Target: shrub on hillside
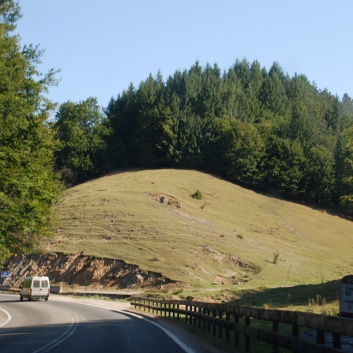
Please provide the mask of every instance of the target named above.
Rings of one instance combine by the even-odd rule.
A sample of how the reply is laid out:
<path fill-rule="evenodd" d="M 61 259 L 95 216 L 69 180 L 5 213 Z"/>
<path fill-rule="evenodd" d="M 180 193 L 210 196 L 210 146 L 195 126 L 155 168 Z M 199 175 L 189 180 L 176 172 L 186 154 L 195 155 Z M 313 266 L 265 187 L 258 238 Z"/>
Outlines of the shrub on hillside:
<path fill-rule="evenodd" d="M 203 197 L 202 193 L 198 190 L 193 194 L 191 196 L 195 199 L 201 200 Z"/>

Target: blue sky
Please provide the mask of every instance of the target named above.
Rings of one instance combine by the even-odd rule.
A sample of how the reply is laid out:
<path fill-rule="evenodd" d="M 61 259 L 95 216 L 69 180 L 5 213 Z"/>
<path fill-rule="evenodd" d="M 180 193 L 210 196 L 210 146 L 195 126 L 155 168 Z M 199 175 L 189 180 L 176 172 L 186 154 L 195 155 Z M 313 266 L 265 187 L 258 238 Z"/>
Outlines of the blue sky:
<path fill-rule="evenodd" d="M 136 86 L 150 74 L 156 75 L 159 69 L 165 80 L 177 70 L 189 69 L 197 60 L 203 66 L 217 63 L 222 70 L 228 70 L 238 59 L 257 60 L 268 69 L 276 61 L 290 77 L 296 73 L 306 75 L 310 82 L 315 82 L 319 89 L 325 89 L 341 97 L 346 93 L 353 97 L 352 37 L 353 33 L 353 0 L 241 0 L 128 0 L 18 0 L 23 15 L 18 24 L 17 31 L 22 38 L 21 44 L 38 44 L 45 52 L 39 69 L 44 73 L 50 68 L 62 69 L 57 78 L 62 79 L 58 87 L 52 87 L 48 97 L 59 104 L 69 101 L 77 102 L 96 96 L 101 107 L 106 107 L 111 97 L 115 98 L 132 83 Z"/>

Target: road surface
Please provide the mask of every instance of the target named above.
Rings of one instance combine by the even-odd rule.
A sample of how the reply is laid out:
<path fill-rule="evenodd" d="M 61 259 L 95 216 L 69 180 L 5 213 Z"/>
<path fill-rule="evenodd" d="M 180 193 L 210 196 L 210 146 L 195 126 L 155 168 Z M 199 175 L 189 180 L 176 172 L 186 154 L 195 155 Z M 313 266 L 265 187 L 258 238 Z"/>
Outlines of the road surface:
<path fill-rule="evenodd" d="M 147 353 L 195 353 L 196 351 L 184 344 L 181 340 L 151 321 L 145 319 L 137 314 L 112 307 L 108 308 L 77 301 L 64 300 L 51 296 L 47 302 L 43 300 L 19 302 L 19 295 L 10 295 L 0 294 L 0 352 L 13 353 L 42 353 L 54 351 L 56 353 L 100 352 Z"/>

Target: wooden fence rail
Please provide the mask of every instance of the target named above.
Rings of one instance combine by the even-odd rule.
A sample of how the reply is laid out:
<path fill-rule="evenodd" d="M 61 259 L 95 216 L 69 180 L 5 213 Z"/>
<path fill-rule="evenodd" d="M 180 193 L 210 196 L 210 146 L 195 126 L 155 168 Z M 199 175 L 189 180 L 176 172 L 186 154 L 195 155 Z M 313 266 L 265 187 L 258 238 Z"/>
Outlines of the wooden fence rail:
<path fill-rule="evenodd" d="M 263 309 L 185 300 L 169 300 L 141 297 L 131 297 L 131 305 L 140 309 L 178 320 L 182 318 L 186 322 L 215 335 L 229 343 L 232 335 L 234 341 L 234 345 L 239 351 L 240 343 L 240 337 L 243 337 L 243 348 L 245 352 L 251 352 L 251 344 L 255 339 L 272 345 L 272 353 L 278 353 L 280 346 L 292 352 L 319 353 L 327 353 L 342 352 L 342 338 L 347 336 L 353 340 L 353 319 L 300 312 L 280 310 Z M 305 340 L 300 334 L 302 329 L 313 330 L 315 341 Z M 264 324 L 260 327 L 269 326 L 269 328 L 258 328 L 254 325 L 259 319 Z M 327 335 L 332 336 L 332 342 L 328 344 Z M 283 325 L 287 327 L 284 334 L 281 329 Z M 288 326 L 290 329 L 288 334 Z"/>

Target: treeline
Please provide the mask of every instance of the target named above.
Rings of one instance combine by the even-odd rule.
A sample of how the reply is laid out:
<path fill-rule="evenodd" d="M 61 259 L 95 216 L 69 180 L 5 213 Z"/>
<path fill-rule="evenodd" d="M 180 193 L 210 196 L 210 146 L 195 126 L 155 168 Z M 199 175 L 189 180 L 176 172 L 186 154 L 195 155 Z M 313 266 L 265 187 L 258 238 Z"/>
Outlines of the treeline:
<path fill-rule="evenodd" d="M 138 166 L 146 168 L 168 167 L 196 169 L 214 174 L 228 180 L 258 190 L 273 191 L 289 198 L 305 200 L 328 207 L 336 207 L 347 215 L 353 215 L 353 101 L 347 94 L 340 99 L 325 90 L 321 91 L 303 75 L 288 76 L 276 62 L 268 71 L 257 62 L 238 61 L 227 72 L 222 72 L 217 65 L 202 67 L 196 62 L 189 70 L 177 71 L 165 80 L 158 73 L 155 77 L 151 75 L 136 88 L 131 85 L 116 98 L 112 98 L 103 112 L 94 97 L 77 103 L 69 102 L 59 105 L 54 121 L 49 122 L 50 113 L 56 108 L 46 97 L 47 89 L 56 83 L 54 69 L 43 75 L 38 69 L 42 52 L 37 46 L 20 46 L 20 37 L 15 34 L 16 24 L 21 15 L 19 5 L 12 0 L 0 0 L 0 263 L 9 253 L 32 251 L 47 236 L 53 233 L 53 207 L 59 200 L 63 181 L 69 185 L 86 181 L 122 167 Z"/>
<path fill-rule="evenodd" d="M 177 71 L 165 81 L 159 72 L 155 77 L 151 75 L 136 88 L 132 85 L 116 98 L 112 98 L 105 110 L 101 112 L 94 97 L 79 103 L 67 102 L 59 107 L 54 127 L 62 145 L 56 156 L 58 168 L 67 182 L 81 182 L 115 169 L 128 166 L 190 168 L 212 173 L 235 183 L 259 190 L 275 192 L 289 198 L 305 200 L 327 207 L 336 207 L 349 216 L 353 214 L 353 101 L 346 93 L 341 100 L 326 90 L 320 90 L 303 75 L 288 76 L 276 62 L 268 71 L 258 62 L 237 61 L 228 71 L 222 72 L 217 65 L 201 67 L 197 61 L 189 70 Z"/>

